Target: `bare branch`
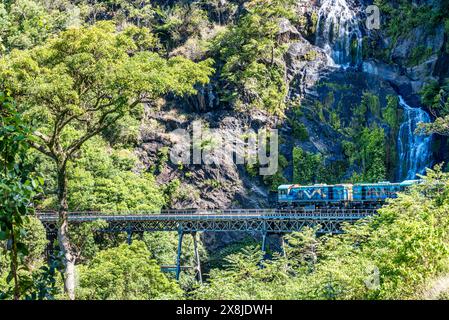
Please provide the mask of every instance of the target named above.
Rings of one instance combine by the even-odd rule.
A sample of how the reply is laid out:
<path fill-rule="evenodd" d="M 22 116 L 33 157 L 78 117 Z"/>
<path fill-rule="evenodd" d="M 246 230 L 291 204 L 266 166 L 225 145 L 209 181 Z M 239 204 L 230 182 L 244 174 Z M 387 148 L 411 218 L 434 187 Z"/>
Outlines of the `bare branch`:
<path fill-rule="evenodd" d="M 67 154 L 66 152 L 68 158 L 72 156 L 74 152 L 78 150 L 85 142 L 94 136 L 98 134 L 104 130 L 108 127 L 112 125 L 119 119 L 123 117 L 123 113 L 119 111 L 119 107 L 112 109 L 107 111 L 103 113 L 100 119 L 92 126 L 88 129 L 86 134 L 72 143 L 67 149 Z M 129 108 L 132 108 L 141 102 L 139 98 L 129 105 Z M 113 113 L 119 113 L 113 117 L 109 120 L 106 118 Z"/>
<path fill-rule="evenodd" d="M 32 147 L 37 150 L 51 158 L 55 160 L 57 160 L 57 157 L 50 151 L 43 146 L 31 141 L 30 143 L 31 147 Z"/>
<path fill-rule="evenodd" d="M 49 142 L 50 144 L 51 139 L 46 135 L 38 131 L 36 131 L 35 130 L 34 135 L 39 138 L 44 142 L 48 144 Z"/>

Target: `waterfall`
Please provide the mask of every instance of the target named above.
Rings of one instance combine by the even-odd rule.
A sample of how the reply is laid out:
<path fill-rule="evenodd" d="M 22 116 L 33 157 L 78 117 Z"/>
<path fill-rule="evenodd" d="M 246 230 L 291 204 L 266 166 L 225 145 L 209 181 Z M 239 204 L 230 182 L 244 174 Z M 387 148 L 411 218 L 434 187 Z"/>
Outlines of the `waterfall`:
<path fill-rule="evenodd" d="M 328 64 L 331 66 L 344 66 L 342 67 L 356 66 L 361 63 L 362 58 L 361 54 L 362 44 L 362 33 L 359 27 L 358 20 L 355 11 L 350 8 L 346 0 L 323 0 L 318 13 L 318 17 L 316 37 L 316 45 L 324 49 L 328 57 Z"/>
<path fill-rule="evenodd" d="M 422 122 L 425 123 L 430 123 L 430 117 L 425 111 L 420 108 L 413 108 L 408 105 L 400 95 L 399 98 L 399 105 L 404 109 L 404 121 L 401 125 L 399 130 L 398 139 L 399 170 L 398 175 L 399 180 L 415 179 L 417 172 L 421 174 L 425 172 L 425 168 L 431 166 L 431 143 L 432 137 L 415 133 L 418 123 Z"/>
<path fill-rule="evenodd" d="M 321 6 L 318 12 L 318 17 L 315 44 L 324 50 L 328 58 L 328 65 L 334 67 L 356 67 L 362 65 L 362 34 L 357 14 L 358 8 L 349 0 L 321 0 Z M 418 123 L 422 122 L 426 123 L 430 122 L 430 118 L 428 114 L 420 108 L 413 108 L 408 105 L 400 95 L 399 102 L 404 111 L 404 122 L 400 125 L 398 137 L 398 154 L 399 158 L 398 175 L 399 180 L 415 179 L 417 174 L 424 174 L 425 168 L 431 166 L 431 145 L 432 137 L 415 133 Z"/>

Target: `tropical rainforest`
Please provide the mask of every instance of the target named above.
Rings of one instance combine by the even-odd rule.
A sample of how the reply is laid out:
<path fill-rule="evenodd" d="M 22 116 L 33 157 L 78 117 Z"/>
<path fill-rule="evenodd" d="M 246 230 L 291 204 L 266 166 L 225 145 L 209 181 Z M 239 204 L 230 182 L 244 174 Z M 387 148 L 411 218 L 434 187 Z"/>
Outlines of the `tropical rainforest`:
<path fill-rule="evenodd" d="M 1 0 L 0 13 L 0 299 L 124 299 L 449 299 L 449 96 L 449 0 L 75 0 Z M 178 242 L 177 232 L 147 232 L 131 235 L 98 232 L 108 224 L 103 220 L 75 224 L 69 223 L 70 212 L 101 212 L 105 214 L 156 212 L 163 209 L 271 208 L 276 205 L 273 195 L 280 184 L 351 183 L 414 180 L 422 181 L 387 202 L 374 215 L 343 226 L 341 234 L 317 234 L 319 226 L 271 237 L 265 252 L 261 250 L 260 235 L 242 232 L 200 233 L 197 258 L 192 237 L 185 237 L 181 259 L 185 265 L 194 265 L 199 258 L 203 275 L 200 282 L 194 269 L 183 270 L 178 280 L 160 267 L 175 264 Z M 277 129 L 279 133 L 278 169 L 273 175 L 261 175 L 257 163 L 234 164 L 234 160 L 212 152 L 212 164 L 187 164 L 170 162 L 170 149 L 175 143 L 169 133 L 176 129 L 190 129 L 196 121 L 227 139 L 249 140 L 234 128 L 258 130 Z M 58 238 L 49 240 L 37 212 L 58 212 Z M 211 135 L 199 142 L 202 149 L 209 150 L 217 143 Z"/>

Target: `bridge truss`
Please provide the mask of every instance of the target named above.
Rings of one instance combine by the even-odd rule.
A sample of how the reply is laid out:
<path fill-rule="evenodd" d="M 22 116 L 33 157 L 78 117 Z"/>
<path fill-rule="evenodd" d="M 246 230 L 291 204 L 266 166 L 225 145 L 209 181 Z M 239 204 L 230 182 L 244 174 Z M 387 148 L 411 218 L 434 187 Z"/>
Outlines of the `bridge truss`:
<path fill-rule="evenodd" d="M 177 280 L 182 269 L 181 260 L 182 241 L 185 234 L 192 234 L 194 241 L 194 245 L 196 265 L 194 267 L 197 272 L 198 278 L 201 282 L 201 272 L 197 247 L 197 232 L 220 232 L 233 231 L 259 233 L 262 237 L 262 251 L 265 251 L 267 236 L 275 233 L 280 234 L 298 231 L 305 227 L 314 227 L 319 226 L 318 233 L 327 233 L 334 234 L 342 232 L 342 223 L 347 222 L 352 223 L 375 213 L 376 209 L 357 209 L 333 208 L 321 209 L 252 209 L 204 210 L 195 209 L 189 210 L 167 210 L 151 212 L 117 213 L 85 212 L 70 212 L 69 217 L 69 224 L 76 224 L 104 220 L 109 224 L 98 232 L 117 233 L 126 232 L 128 236 L 128 243 L 131 243 L 133 234 L 138 233 L 158 231 L 173 231 L 178 233 L 178 246 L 175 270 Z M 43 224 L 47 232 L 47 236 L 51 242 L 57 237 L 58 215 L 54 212 L 41 212 L 37 215 Z"/>

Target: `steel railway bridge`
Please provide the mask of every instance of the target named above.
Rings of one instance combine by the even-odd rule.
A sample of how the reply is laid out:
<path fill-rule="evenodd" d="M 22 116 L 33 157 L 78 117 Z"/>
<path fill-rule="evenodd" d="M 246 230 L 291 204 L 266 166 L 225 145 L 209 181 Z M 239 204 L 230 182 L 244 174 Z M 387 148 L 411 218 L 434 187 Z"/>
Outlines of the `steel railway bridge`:
<path fill-rule="evenodd" d="M 195 262 L 197 266 L 191 267 L 196 270 L 199 282 L 201 279 L 201 271 L 197 246 L 197 232 L 219 232 L 234 231 L 258 233 L 262 235 L 262 251 L 266 251 L 266 242 L 269 234 L 281 234 L 299 231 L 304 227 L 314 227 L 319 226 L 318 233 L 329 233 L 333 234 L 342 232 L 342 223 L 347 222 L 352 223 L 358 220 L 374 214 L 377 209 L 351 209 L 347 208 L 311 209 L 302 208 L 293 210 L 279 209 L 230 209 L 222 210 L 210 209 L 166 210 L 151 212 L 141 212 L 127 213 L 113 212 L 109 213 L 99 212 L 70 212 L 69 217 L 69 224 L 76 224 L 103 220 L 107 222 L 108 226 L 97 231 L 99 232 L 114 233 L 127 233 L 129 243 L 131 243 L 133 234 L 138 233 L 157 231 L 173 231 L 178 233 L 178 245 L 176 263 L 174 267 L 166 266 L 166 270 L 174 270 L 178 279 L 182 269 L 189 268 L 181 266 L 181 255 L 183 238 L 185 234 L 191 234 L 193 238 Z M 39 212 L 37 216 L 43 224 L 47 232 L 47 236 L 51 243 L 57 238 L 58 215 L 54 212 Z"/>

